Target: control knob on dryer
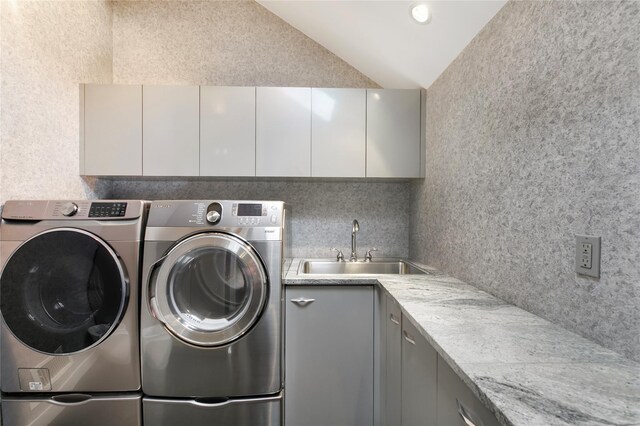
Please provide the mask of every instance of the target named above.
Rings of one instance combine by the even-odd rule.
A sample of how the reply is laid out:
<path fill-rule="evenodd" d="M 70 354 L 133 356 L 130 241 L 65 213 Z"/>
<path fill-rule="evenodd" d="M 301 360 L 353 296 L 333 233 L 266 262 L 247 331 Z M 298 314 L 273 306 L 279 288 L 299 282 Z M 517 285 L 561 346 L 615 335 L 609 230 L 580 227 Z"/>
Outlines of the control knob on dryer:
<path fill-rule="evenodd" d="M 213 224 L 217 223 L 220 219 L 220 213 L 214 210 L 211 211 L 210 211 L 206 214 L 206 218 L 208 222 Z"/>
<path fill-rule="evenodd" d="M 77 213 L 78 209 L 78 205 L 72 202 L 66 202 L 68 203 L 64 203 L 61 207 L 61 212 L 64 216 L 69 217 L 73 216 Z"/>
<path fill-rule="evenodd" d="M 221 219 L 222 209 L 222 205 L 217 202 L 213 202 L 207 207 L 206 218 L 207 222 L 213 225 L 215 225 L 219 223 Z"/>

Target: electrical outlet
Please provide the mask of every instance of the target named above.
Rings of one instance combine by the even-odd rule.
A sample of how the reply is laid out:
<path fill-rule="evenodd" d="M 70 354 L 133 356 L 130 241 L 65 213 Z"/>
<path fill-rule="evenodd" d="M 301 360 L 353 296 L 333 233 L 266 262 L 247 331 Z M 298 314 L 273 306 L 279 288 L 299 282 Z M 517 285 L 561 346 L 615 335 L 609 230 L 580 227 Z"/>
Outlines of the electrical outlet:
<path fill-rule="evenodd" d="M 590 236 L 580 236 L 576 235 L 576 272 L 579 274 L 599 278 L 600 276 L 600 237 Z"/>
<path fill-rule="evenodd" d="M 581 246 L 581 254 L 580 265 L 582 268 L 591 269 L 592 265 L 592 244 L 588 243 L 582 243 Z"/>

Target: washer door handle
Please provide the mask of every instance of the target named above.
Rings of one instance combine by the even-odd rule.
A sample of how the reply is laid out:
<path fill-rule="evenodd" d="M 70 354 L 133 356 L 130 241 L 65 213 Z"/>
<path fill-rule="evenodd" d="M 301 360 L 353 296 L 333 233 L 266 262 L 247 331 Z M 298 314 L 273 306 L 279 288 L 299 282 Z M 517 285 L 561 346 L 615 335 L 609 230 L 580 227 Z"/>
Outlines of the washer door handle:
<path fill-rule="evenodd" d="M 167 255 L 164 255 L 150 266 L 147 280 L 146 284 L 147 288 L 147 306 L 149 310 L 155 318 L 164 324 L 166 323 L 162 314 L 159 309 L 155 295 L 155 281 L 157 277 L 158 267 L 162 262 L 166 259 Z"/>
<path fill-rule="evenodd" d="M 310 299 L 303 297 L 298 297 L 300 298 L 292 299 L 291 300 L 291 301 L 299 306 L 303 307 L 315 301 L 315 299 Z"/>
<path fill-rule="evenodd" d="M 165 321 L 163 316 L 160 311 L 158 306 L 156 297 L 154 296 L 149 299 L 149 307 L 152 314 L 157 320 L 166 325 L 166 321 Z"/>

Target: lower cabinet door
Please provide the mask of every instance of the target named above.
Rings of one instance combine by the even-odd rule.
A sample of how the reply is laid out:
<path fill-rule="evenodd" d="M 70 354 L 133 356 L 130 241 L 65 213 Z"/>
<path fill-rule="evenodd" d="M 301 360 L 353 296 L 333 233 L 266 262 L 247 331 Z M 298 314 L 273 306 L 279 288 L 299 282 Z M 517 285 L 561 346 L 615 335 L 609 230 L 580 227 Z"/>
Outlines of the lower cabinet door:
<path fill-rule="evenodd" d="M 384 424 L 388 426 L 397 426 L 401 425 L 402 402 L 402 386 L 401 382 L 402 378 L 402 362 L 401 347 L 402 343 L 401 314 L 401 310 L 400 306 L 390 295 L 385 296 L 386 314 L 385 322 L 386 340 L 385 381 L 384 402 L 385 400 L 385 420 Z"/>
<path fill-rule="evenodd" d="M 495 417 L 480 401 L 439 355 L 438 357 L 438 387 L 437 391 L 438 405 L 438 418 L 437 424 L 441 426 L 499 426 L 499 423 Z"/>
<path fill-rule="evenodd" d="M 285 353 L 285 424 L 289 426 L 353 426 L 373 424 L 374 400 L 374 290 L 372 286 L 294 286 L 286 288 Z"/>
<path fill-rule="evenodd" d="M 403 316 L 402 324 L 402 426 L 428 426 L 436 424 L 437 412 L 437 352 L 407 319 Z"/>

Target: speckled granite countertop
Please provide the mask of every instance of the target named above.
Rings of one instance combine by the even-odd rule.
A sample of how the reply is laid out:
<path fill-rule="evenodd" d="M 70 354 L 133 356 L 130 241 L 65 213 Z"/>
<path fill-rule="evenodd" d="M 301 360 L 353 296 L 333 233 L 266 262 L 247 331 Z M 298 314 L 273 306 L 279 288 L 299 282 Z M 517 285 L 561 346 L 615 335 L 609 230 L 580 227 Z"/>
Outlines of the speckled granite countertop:
<path fill-rule="evenodd" d="M 298 275 L 298 269 L 301 259 L 292 259 L 285 263 L 285 285 L 376 284 L 393 296 L 401 305 L 404 312 L 451 367 L 496 416 L 503 425 L 640 425 L 640 364 L 625 358 L 618 354 L 478 289 L 424 265 L 431 275 L 362 275 L 358 276 L 330 275 Z"/>

